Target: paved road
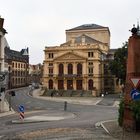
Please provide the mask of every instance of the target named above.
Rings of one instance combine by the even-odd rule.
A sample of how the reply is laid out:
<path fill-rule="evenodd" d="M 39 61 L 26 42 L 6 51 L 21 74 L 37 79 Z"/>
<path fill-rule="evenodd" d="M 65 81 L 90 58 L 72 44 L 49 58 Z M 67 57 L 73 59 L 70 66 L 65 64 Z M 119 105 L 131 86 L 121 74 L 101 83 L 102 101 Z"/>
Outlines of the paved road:
<path fill-rule="evenodd" d="M 67 112 L 72 113 L 74 113 L 77 117 L 58 121 L 32 123 L 26 124 L 11 124 L 11 120 L 19 118 L 19 114 L 15 114 L 10 116 L 0 118 L 1 125 L 0 126 L 0 136 L 3 136 L 3 139 L 8 137 L 12 138 L 17 137 L 20 133 L 20 138 L 23 138 L 24 135 L 28 136 L 28 138 L 31 137 L 30 139 L 34 139 L 35 137 L 41 140 L 46 139 L 44 138 L 51 139 L 55 139 L 56 137 L 59 139 L 65 139 L 67 136 L 67 139 L 74 139 L 78 138 L 80 139 L 89 137 L 89 139 L 94 138 L 94 139 L 98 137 L 99 140 L 101 139 L 105 139 L 109 140 L 114 139 L 111 137 L 107 135 L 102 128 L 95 128 L 94 124 L 99 121 L 111 119 L 116 119 L 117 113 L 117 108 L 113 107 L 90 105 L 89 105 L 68 104 L 68 107 Z M 59 112 L 57 113 L 63 112 L 64 104 L 63 102 L 58 102 L 42 100 L 34 98 L 30 96 L 28 96 L 28 89 L 23 89 L 25 90 L 20 90 L 17 92 L 15 97 L 12 97 L 12 106 L 14 110 L 18 111 L 18 107 L 20 104 L 24 105 L 26 110 L 25 112 L 26 116 L 40 115 L 43 114 L 50 112 L 50 113 L 55 112 Z M 41 136 L 39 135 L 42 131 L 43 134 Z M 32 135 L 28 132 L 30 132 L 33 131 Z M 108 102 L 106 98 L 105 101 Z M 71 132 L 70 134 L 67 132 Z"/>

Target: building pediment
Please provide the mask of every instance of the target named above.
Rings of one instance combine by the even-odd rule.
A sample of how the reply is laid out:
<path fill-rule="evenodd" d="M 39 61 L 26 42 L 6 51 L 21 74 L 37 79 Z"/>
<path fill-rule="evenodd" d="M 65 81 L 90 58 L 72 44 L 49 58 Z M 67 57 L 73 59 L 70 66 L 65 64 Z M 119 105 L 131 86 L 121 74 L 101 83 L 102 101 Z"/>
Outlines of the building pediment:
<path fill-rule="evenodd" d="M 84 57 L 76 53 L 72 52 L 68 52 L 64 54 L 55 58 L 54 60 L 85 60 L 87 58 L 85 57 Z"/>

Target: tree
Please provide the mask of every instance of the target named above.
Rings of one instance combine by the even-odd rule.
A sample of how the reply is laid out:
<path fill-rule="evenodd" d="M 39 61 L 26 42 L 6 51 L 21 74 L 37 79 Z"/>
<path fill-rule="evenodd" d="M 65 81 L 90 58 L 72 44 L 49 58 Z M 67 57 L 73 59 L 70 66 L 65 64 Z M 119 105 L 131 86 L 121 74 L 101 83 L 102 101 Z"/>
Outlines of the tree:
<path fill-rule="evenodd" d="M 117 78 L 121 80 L 121 84 L 124 84 L 125 83 L 126 75 L 126 66 L 127 54 L 128 42 L 127 42 L 123 43 L 123 44 L 122 48 L 118 48 L 114 55 L 114 60 L 113 60 L 109 63 L 109 67 L 111 71 L 111 73 L 117 77 Z"/>

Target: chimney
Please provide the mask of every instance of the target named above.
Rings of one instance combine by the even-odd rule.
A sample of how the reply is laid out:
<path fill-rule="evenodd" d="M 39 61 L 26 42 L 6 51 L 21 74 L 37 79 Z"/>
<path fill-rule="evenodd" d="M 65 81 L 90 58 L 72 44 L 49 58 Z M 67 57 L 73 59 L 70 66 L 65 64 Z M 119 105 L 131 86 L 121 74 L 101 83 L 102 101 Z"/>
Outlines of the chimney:
<path fill-rule="evenodd" d="M 0 17 L 0 29 L 4 29 L 3 28 L 4 19 Z"/>

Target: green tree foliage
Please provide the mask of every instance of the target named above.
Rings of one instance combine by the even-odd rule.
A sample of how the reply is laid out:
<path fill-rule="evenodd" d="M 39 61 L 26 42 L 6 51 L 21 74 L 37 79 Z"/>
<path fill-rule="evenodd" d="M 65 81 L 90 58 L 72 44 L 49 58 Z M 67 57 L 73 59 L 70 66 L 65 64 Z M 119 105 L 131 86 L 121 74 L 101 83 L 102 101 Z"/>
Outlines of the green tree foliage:
<path fill-rule="evenodd" d="M 118 48 L 114 55 L 114 60 L 110 62 L 109 67 L 111 71 L 111 73 L 117 77 L 117 78 L 121 80 L 121 84 L 124 84 L 125 83 L 126 73 L 126 64 L 127 54 L 128 42 L 127 42 L 123 43 L 123 44 L 122 48 Z"/>
<path fill-rule="evenodd" d="M 119 126 L 123 127 L 122 126 L 123 124 L 124 110 L 124 98 L 122 98 L 122 100 L 120 102 L 118 111 L 119 115 L 118 118 L 118 122 Z"/>

